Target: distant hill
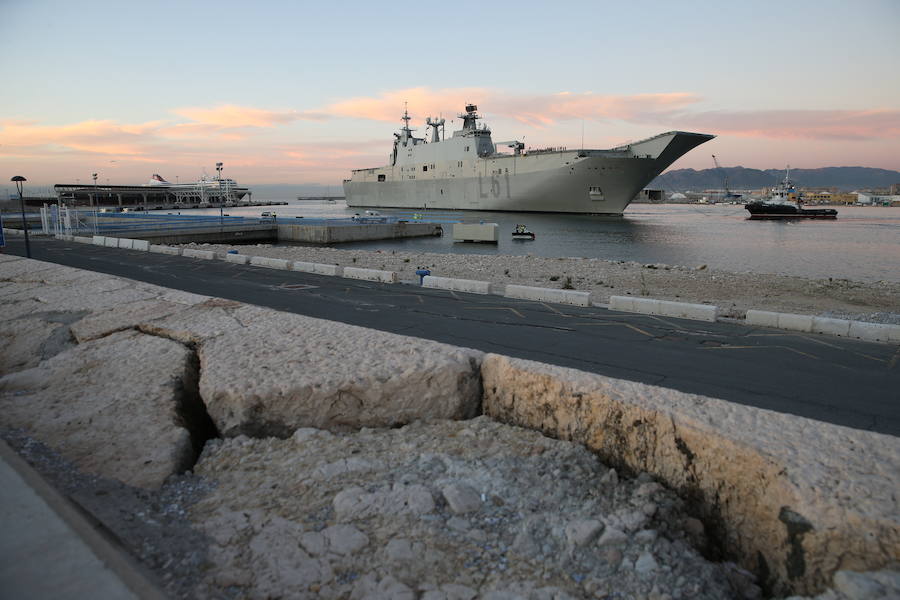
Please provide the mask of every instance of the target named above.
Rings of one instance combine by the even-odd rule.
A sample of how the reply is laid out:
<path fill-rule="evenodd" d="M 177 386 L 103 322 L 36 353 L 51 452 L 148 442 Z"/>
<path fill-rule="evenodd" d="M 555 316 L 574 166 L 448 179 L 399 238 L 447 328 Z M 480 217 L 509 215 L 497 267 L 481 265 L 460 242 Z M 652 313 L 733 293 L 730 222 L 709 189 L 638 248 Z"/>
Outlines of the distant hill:
<path fill-rule="evenodd" d="M 669 191 L 681 191 L 711 189 L 721 189 L 723 184 L 722 170 L 727 174 L 729 187 L 733 189 L 755 189 L 772 186 L 783 179 L 785 175 L 785 169 L 751 169 L 738 166 L 724 168 L 720 171 L 715 169 L 678 169 L 664 173 L 652 181 L 647 187 Z M 900 183 L 900 172 L 891 170 L 863 167 L 826 167 L 815 169 L 791 169 L 791 180 L 799 187 L 834 187 L 844 190 L 862 190 L 872 188 L 884 188 Z"/>

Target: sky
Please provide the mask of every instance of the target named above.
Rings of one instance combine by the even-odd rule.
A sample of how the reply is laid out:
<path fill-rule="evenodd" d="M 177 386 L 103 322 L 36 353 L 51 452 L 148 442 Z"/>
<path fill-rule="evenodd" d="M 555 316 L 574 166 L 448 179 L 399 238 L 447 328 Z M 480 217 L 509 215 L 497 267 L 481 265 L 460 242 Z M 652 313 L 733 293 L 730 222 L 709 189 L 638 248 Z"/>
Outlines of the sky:
<path fill-rule="evenodd" d="M 722 165 L 756 168 L 863 166 L 900 170 L 900 0 L 669 1 L 466 2 L 212 2 L 180 0 L 176 2 L 0 0 L 0 178 L 23 175 L 34 186 L 88 180 L 97 172 L 100 183 L 140 184 L 157 172 L 170 181 L 192 181 L 224 162 L 224 174 L 243 184 L 313 184 L 338 187 L 353 169 L 385 165 L 405 104 L 420 135 L 426 135 L 425 117 L 445 117 L 447 134 L 460 125 L 457 115 L 468 101 L 477 104 L 496 141 L 520 140 L 530 147 L 606 148 L 672 130 L 712 133 L 718 138 L 688 153 L 670 168 L 711 168 L 714 153 Z"/>

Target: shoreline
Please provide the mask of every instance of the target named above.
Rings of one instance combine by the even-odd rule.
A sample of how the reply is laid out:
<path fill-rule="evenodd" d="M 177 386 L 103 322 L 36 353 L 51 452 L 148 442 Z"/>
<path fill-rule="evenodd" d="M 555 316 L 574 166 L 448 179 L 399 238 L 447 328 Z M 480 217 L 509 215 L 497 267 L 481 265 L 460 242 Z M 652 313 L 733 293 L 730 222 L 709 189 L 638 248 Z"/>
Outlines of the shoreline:
<path fill-rule="evenodd" d="M 710 269 L 706 265 L 688 266 L 654 264 L 587 258 L 552 258 L 535 256 L 459 254 L 402 251 L 360 250 L 310 246 L 185 244 L 182 247 L 201 248 L 223 253 L 230 249 L 248 248 L 248 253 L 265 257 L 393 271 L 397 272 L 401 281 L 418 282 L 415 269 L 424 266 L 437 276 L 484 281 L 492 283 L 562 288 L 568 283 L 575 290 L 591 292 L 605 304 L 613 294 L 716 305 L 722 317 L 743 319 L 748 309 L 753 309 L 893 324 L 900 324 L 900 282 L 879 281 L 873 283 L 834 278 L 814 279 L 783 275 Z"/>

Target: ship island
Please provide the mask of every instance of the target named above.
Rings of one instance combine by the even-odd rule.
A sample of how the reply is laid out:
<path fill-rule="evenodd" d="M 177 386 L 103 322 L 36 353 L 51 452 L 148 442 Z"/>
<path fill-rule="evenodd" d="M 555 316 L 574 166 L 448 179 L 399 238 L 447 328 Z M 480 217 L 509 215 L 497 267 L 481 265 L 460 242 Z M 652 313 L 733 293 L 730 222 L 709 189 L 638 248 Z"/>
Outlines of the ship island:
<path fill-rule="evenodd" d="M 353 170 L 350 178 L 342 182 L 348 207 L 366 208 L 402 208 L 594 214 L 619 216 L 644 187 L 679 158 L 697 146 L 716 137 L 710 134 L 672 131 L 609 149 L 570 149 L 562 148 L 526 149 L 524 143 L 517 140 L 494 143 L 490 128 L 477 122 L 480 118 L 476 104 L 466 104 L 464 113 L 458 115 L 464 124 L 447 139 L 444 132 L 445 120 L 428 117 L 425 124 L 432 129 L 430 140 L 415 136 L 409 125 L 411 118 L 406 110 L 401 118 L 405 124 L 394 135 L 393 148 L 386 166 Z"/>

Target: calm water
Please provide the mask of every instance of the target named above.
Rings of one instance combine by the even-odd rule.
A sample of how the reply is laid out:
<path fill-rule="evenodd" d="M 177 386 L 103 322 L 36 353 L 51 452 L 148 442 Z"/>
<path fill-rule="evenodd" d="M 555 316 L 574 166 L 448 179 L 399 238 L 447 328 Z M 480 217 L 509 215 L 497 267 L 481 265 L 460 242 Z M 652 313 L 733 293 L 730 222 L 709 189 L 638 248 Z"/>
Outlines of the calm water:
<path fill-rule="evenodd" d="M 900 208 L 841 207 L 836 221 L 749 221 L 744 207 L 729 205 L 660 205 L 638 204 L 629 206 L 622 218 L 587 216 L 457 211 L 422 211 L 423 216 L 440 220 L 452 220 L 496 222 L 500 224 L 500 241 L 497 245 L 453 243 L 449 224 L 444 237 L 340 244 L 341 248 L 389 249 L 467 254 L 530 254 L 553 257 L 584 257 L 690 266 L 705 264 L 712 268 L 824 278 L 830 277 L 866 281 L 888 280 L 900 282 Z M 279 220 L 297 217 L 348 217 L 361 209 L 349 209 L 340 201 L 334 204 L 319 202 L 296 202 L 286 206 L 228 209 L 231 215 L 257 215 L 263 211 L 275 211 Z M 510 235 L 516 223 L 526 224 L 538 237 L 535 241 L 512 240 Z M 411 216 L 410 211 L 379 209 L 383 215 Z"/>

